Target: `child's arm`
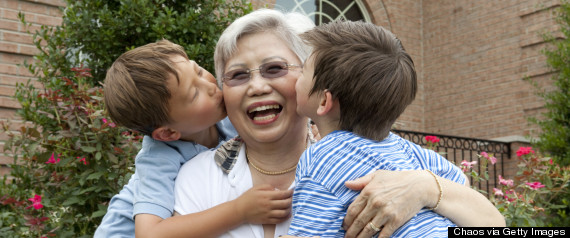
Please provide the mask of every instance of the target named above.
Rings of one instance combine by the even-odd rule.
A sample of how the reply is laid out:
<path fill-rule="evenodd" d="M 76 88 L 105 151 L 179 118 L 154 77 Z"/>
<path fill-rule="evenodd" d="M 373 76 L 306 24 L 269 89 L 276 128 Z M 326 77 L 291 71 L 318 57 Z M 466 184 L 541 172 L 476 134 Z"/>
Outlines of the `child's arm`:
<path fill-rule="evenodd" d="M 289 228 L 288 235 L 303 237 L 312 237 L 316 236 L 329 237 L 337 237 L 342 234 L 341 227 L 345 212 L 343 200 L 350 195 L 340 198 L 326 187 L 310 178 L 309 177 L 298 180 L 295 189 L 293 207 L 293 218 Z"/>
<path fill-rule="evenodd" d="M 149 214 L 140 214 L 135 217 L 135 233 L 137 238 L 154 237 L 216 237 L 244 223 L 261 224 L 277 224 L 282 222 L 289 218 L 291 202 L 292 190 L 283 191 L 275 190 L 270 185 L 260 185 L 250 189 L 236 199 L 216 206 L 207 210 L 201 212 L 172 217 L 165 219 Z"/>

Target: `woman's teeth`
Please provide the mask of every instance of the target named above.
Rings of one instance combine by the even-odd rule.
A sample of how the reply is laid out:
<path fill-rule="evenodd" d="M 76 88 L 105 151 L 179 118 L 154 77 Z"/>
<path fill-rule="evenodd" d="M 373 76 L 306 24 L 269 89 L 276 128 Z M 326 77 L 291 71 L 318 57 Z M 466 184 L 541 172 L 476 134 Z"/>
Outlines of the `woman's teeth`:
<path fill-rule="evenodd" d="M 265 106 L 261 106 L 253 108 L 248 111 L 248 113 L 252 113 L 254 112 L 267 110 L 272 109 L 279 109 L 279 105 L 263 105 Z"/>
<path fill-rule="evenodd" d="M 275 117 L 275 114 L 272 114 L 270 115 L 258 117 L 254 117 L 253 120 L 256 121 L 260 121 L 269 120 Z"/>

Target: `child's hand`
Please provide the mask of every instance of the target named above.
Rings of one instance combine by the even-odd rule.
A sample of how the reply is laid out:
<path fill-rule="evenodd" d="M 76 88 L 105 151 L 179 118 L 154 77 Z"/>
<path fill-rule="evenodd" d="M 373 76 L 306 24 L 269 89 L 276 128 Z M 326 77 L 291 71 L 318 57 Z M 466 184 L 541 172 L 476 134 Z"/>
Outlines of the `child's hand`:
<path fill-rule="evenodd" d="M 243 216 L 244 222 L 252 224 L 277 224 L 283 222 L 289 217 L 291 210 L 292 197 L 293 191 L 291 190 L 276 190 L 270 185 L 266 184 L 255 186 L 247 191 L 235 200 L 238 214 L 235 214 Z"/>

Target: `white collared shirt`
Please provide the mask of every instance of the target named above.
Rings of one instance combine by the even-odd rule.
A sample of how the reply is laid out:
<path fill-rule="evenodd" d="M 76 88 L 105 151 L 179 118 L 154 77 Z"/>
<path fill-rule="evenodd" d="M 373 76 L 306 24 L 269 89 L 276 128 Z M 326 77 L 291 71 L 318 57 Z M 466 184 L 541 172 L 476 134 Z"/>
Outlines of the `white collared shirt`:
<path fill-rule="evenodd" d="M 244 145 L 242 145 L 236 162 L 229 174 L 224 173 L 214 160 L 215 151 L 207 151 L 199 154 L 193 159 L 183 165 L 176 180 L 174 192 L 175 196 L 175 203 L 174 210 L 182 215 L 203 211 L 211 208 L 215 206 L 235 199 L 248 190 L 253 187 L 252 177 L 246 159 Z M 244 224 L 220 236 L 226 238 L 232 237 L 239 238 L 248 237 L 263 238 L 264 234 L 262 225 Z M 287 234 L 291 218 L 285 222 L 281 223 L 276 226 L 274 237 Z M 290 187 L 291 190 L 294 186 L 294 182 Z"/>

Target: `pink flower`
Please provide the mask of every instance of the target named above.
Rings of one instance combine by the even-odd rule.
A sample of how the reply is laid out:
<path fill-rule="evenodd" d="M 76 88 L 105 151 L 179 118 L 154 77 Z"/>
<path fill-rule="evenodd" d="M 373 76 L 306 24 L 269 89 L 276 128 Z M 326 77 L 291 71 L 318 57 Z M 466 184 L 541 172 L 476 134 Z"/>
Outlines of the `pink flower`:
<path fill-rule="evenodd" d="M 510 179 L 509 180 L 505 180 L 500 174 L 499 177 L 499 183 L 504 185 L 509 186 L 509 187 L 514 185 L 514 181 Z"/>
<path fill-rule="evenodd" d="M 518 151 L 516 152 L 519 157 L 527 154 L 532 153 L 534 154 L 534 150 L 533 152 L 532 147 L 520 147 Z"/>
<path fill-rule="evenodd" d="M 493 156 L 489 158 L 488 158 L 492 165 L 493 163 L 493 165 L 497 162 L 497 158 Z"/>
<path fill-rule="evenodd" d="M 88 162 L 85 157 L 81 158 L 82 157 L 78 157 L 76 158 L 80 160 L 79 161 L 84 163 L 85 166 L 86 164 L 87 166 Z"/>
<path fill-rule="evenodd" d="M 58 164 L 56 163 L 60 162 L 60 157 L 59 159 L 60 154 L 58 154 L 57 159 L 54 158 L 54 154 L 53 152 L 50 158 L 49 158 L 47 162 L 44 163 L 49 164 Z"/>
<path fill-rule="evenodd" d="M 485 153 L 484 151 L 480 153 L 481 156 L 485 158 L 489 161 L 494 165 L 497 161 L 497 160 L 494 156 L 490 155 L 486 152 Z"/>
<path fill-rule="evenodd" d="M 504 195 L 501 189 L 495 188 L 493 188 L 494 195 L 497 196 L 504 196 Z"/>
<path fill-rule="evenodd" d="M 37 210 L 43 208 L 43 205 L 41 203 L 41 196 L 36 194 L 33 198 L 27 199 L 32 202 L 32 205 L 27 207 L 28 208 L 32 207 L 32 206 Z"/>
<path fill-rule="evenodd" d="M 551 158 L 549 161 L 550 166 L 551 165 L 553 164 L 553 160 Z"/>
<path fill-rule="evenodd" d="M 477 164 L 477 161 L 468 162 L 465 160 L 464 159 L 461 163 L 461 167 L 463 172 L 467 172 L 468 170 L 472 168 L 473 165 Z"/>
<path fill-rule="evenodd" d="M 109 126 L 113 128 L 116 127 L 116 124 L 112 122 L 108 124 Z M 103 123 L 106 124 L 108 123 L 108 120 L 106 118 L 102 118 Z"/>
<path fill-rule="evenodd" d="M 439 142 L 441 140 L 437 137 L 435 136 L 431 136 L 431 135 L 429 136 L 425 136 L 426 141 L 433 143 L 434 143 L 434 144 Z"/>
<path fill-rule="evenodd" d="M 535 190 L 539 190 L 537 189 L 542 188 L 546 186 L 540 183 L 541 182 L 537 182 L 529 183 L 528 182 L 524 184 L 526 184 L 529 185 L 531 189 Z"/>

